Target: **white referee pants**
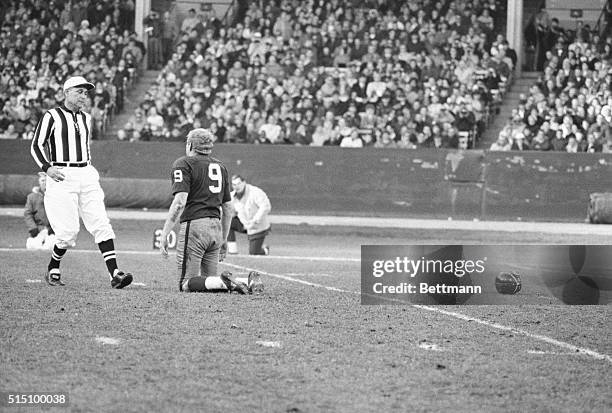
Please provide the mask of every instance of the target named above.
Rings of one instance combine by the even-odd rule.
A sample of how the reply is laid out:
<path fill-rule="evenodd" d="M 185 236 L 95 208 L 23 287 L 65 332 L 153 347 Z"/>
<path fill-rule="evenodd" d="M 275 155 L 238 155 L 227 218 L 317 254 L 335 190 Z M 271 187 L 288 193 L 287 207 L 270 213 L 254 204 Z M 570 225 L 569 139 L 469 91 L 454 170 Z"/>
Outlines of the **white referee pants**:
<path fill-rule="evenodd" d="M 80 216 L 86 228 L 94 237 L 96 243 L 116 238 L 109 221 L 104 204 L 104 194 L 99 182 L 99 174 L 93 166 L 89 165 L 85 167 L 60 167 L 65 176 L 65 180 L 58 182 L 47 178 L 47 187 L 44 199 L 45 209 L 50 223 L 56 235 L 56 245 L 62 249 L 74 247 L 76 243 L 76 239 L 80 228 L 79 217 Z"/>

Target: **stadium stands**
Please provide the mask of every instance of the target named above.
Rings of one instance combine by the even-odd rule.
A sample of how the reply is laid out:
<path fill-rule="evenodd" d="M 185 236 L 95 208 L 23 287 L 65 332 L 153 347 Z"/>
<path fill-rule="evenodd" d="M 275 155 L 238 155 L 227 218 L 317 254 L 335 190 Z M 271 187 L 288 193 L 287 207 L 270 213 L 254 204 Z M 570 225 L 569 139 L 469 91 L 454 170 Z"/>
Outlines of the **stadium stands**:
<path fill-rule="evenodd" d="M 92 97 L 91 115 L 94 120 L 94 139 L 98 138 L 108 123 L 109 117 L 122 108 L 126 90 L 137 75 L 144 50 L 134 34 L 134 0 L 80 0 L 71 2 L 66 0 L 8 0 L 0 2 L 0 66 L 2 70 L 0 77 L 0 138 L 16 139 L 31 139 L 36 124 L 45 110 L 56 106 L 64 99 L 60 88 L 66 78 L 73 74 L 83 75 L 96 84 L 96 90 Z"/>
<path fill-rule="evenodd" d="M 361 1 L 267 0 L 258 8 L 258 2 L 248 2 L 248 8 L 240 22 L 224 28 L 204 13 L 197 17 L 195 9 L 182 24 L 175 51 L 138 109 L 147 114 L 154 106 L 163 123 L 156 117 L 156 127 L 136 115 L 120 133 L 122 140 L 182 140 L 187 130 L 195 125 L 213 128 L 220 142 L 395 147 L 406 148 L 429 147 L 473 147 L 498 105 L 511 79 L 516 56 L 494 26 L 504 14 L 502 1 L 430 0 L 407 2 L 396 0 Z"/>
<path fill-rule="evenodd" d="M 603 37 L 586 25 L 575 31 L 565 31 L 554 20 L 547 36 L 549 41 L 543 72 L 536 83 L 529 89 L 529 93 L 522 95 L 519 106 L 515 109 L 496 142 L 491 146 L 491 150 L 548 150 L 574 152 L 612 152 L 612 35 L 605 29 Z M 608 22 L 610 16 L 605 16 Z"/>

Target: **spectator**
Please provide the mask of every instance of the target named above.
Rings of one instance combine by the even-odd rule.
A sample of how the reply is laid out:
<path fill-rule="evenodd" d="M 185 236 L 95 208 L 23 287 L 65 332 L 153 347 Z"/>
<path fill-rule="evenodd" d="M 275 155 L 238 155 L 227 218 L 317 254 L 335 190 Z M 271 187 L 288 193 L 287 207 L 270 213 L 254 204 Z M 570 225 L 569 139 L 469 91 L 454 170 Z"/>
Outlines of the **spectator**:
<path fill-rule="evenodd" d="M 24 214 L 25 222 L 28 230 L 29 236 L 26 242 L 26 249 L 33 249 L 52 250 L 55 244 L 55 236 L 47 217 L 44 204 L 44 197 L 46 189 L 46 172 L 38 172 L 38 182 L 39 186 L 33 188 L 32 192 L 27 196 Z"/>
<path fill-rule="evenodd" d="M 159 114 L 156 107 L 151 107 L 147 113 L 146 124 L 147 127 L 150 131 L 153 137 L 160 138 L 164 130 L 164 126 L 165 126 L 163 117 Z"/>
<path fill-rule="evenodd" d="M 341 141 L 340 143 L 340 147 L 347 148 L 361 148 L 365 145 L 364 144 L 363 140 L 361 139 L 357 130 L 352 130 L 349 135 L 344 137 Z"/>
<path fill-rule="evenodd" d="M 503 36 L 498 37 L 494 48 L 485 50 L 493 36 L 491 22 L 499 11 L 492 2 L 464 10 L 458 5 L 436 8 L 433 0 L 423 0 L 422 9 L 393 0 L 381 0 L 377 3 L 381 10 L 395 10 L 391 13 L 348 8 L 332 3 L 318 10 L 314 2 L 306 2 L 296 7 L 288 0 L 250 4 L 243 21 L 231 28 L 219 28 L 208 12 L 195 22 L 195 11 L 184 21 L 176 55 L 161 72 L 158 85 L 177 82 L 180 93 L 169 98 L 186 118 L 192 118 L 190 109 L 195 101 L 203 107 L 211 106 L 210 98 L 221 92 L 218 100 L 212 102 L 214 117 L 232 121 L 227 128 L 232 141 L 236 131 L 232 125 L 238 117 L 242 119 L 248 142 L 261 141 L 259 132 L 282 130 L 277 141 L 295 144 L 338 144 L 357 127 L 362 140 L 369 130 L 372 146 L 381 141 L 387 126 L 392 127 L 395 132 L 387 132 L 395 144 L 401 139 L 395 136 L 402 126 L 409 128 L 407 134 L 420 139 L 410 143 L 428 146 L 444 146 L 458 139 L 459 128 L 449 127 L 470 118 L 472 139 L 477 140 L 485 125 L 492 107 L 500 102 L 510 80 L 514 61 Z M 317 127 L 317 120 L 331 121 L 333 135 Z M 469 115 L 458 119 L 460 101 L 464 101 Z M 444 139 L 433 141 L 433 125 L 444 134 Z M 165 98 L 161 88 L 154 98 Z M 433 103 L 435 110 L 429 114 L 426 108 Z M 494 49 L 495 57 L 488 57 L 488 51 Z M 275 124 L 267 123 L 274 113 Z"/>
<path fill-rule="evenodd" d="M 557 25 L 558 21 L 551 21 L 551 35 L 557 41 L 552 50 L 547 53 L 543 73 L 536 84 L 531 87 L 528 95 L 522 97 L 521 102 L 516 111 L 521 127 L 529 131 L 536 141 L 532 146 L 529 135 L 525 141 L 535 150 L 558 150 L 574 152 L 590 151 L 595 152 L 603 149 L 601 143 L 604 139 L 601 134 L 609 133 L 610 123 L 609 109 L 603 105 L 611 96 L 608 73 L 610 66 L 610 60 L 601 54 L 603 50 L 596 34 L 592 35 L 585 27 L 574 34 L 561 32 Z M 594 41 L 590 43 L 585 40 L 592 37 Z M 602 83 L 603 78 L 608 80 Z"/>
<path fill-rule="evenodd" d="M 170 60 L 172 53 L 174 41 L 177 36 L 176 20 L 174 15 L 171 15 L 170 11 L 165 11 L 163 15 L 161 23 L 162 31 L 161 42 L 162 40 L 162 54 L 163 58 L 162 61 L 166 62 Z"/>
<path fill-rule="evenodd" d="M 144 18 L 143 23 L 145 26 L 145 31 L 148 35 L 147 53 L 148 61 L 148 68 L 154 70 L 158 70 L 163 63 L 163 57 L 162 40 L 164 33 L 163 22 L 159 15 L 156 11 L 151 11 L 149 15 Z"/>
<path fill-rule="evenodd" d="M 184 33 L 190 33 L 195 27 L 199 22 L 198 18 L 196 17 L 196 13 L 195 9 L 191 8 L 188 12 L 188 16 L 184 19 L 181 25 L 181 32 Z"/>
<path fill-rule="evenodd" d="M 260 143 L 280 143 L 281 131 L 281 126 L 277 124 L 276 117 L 273 115 L 269 115 L 266 122 L 259 127 L 259 132 L 261 136 Z"/>

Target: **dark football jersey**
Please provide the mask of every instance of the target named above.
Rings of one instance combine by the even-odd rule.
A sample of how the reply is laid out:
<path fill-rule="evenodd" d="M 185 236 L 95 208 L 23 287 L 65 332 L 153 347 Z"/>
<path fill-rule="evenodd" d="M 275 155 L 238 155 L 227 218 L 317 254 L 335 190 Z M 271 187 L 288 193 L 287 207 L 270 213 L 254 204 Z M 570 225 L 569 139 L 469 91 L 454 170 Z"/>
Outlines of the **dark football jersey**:
<path fill-rule="evenodd" d="M 187 202 L 179 222 L 182 222 L 208 217 L 220 218 L 220 207 L 223 203 L 231 201 L 229 179 L 226 167 L 218 160 L 209 156 L 198 155 L 196 156 L 185 156 L 178 159 L 174 162 L 172 170 L 172 191 L 173 195 L 179 192 L 188 192 Z"/>

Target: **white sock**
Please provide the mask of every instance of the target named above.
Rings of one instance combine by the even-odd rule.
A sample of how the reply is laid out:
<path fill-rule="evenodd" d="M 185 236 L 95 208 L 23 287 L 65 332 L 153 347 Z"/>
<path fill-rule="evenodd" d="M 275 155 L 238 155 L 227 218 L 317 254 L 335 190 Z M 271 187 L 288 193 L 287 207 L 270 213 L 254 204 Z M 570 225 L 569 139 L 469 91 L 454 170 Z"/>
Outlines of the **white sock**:
<path fill-rule="evenodd" d="M 225 284 L 219 276 L 207 276 L 205 282 L 206 288 L 209 290 L 227 290 L 227 288 Z"/>

